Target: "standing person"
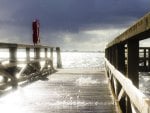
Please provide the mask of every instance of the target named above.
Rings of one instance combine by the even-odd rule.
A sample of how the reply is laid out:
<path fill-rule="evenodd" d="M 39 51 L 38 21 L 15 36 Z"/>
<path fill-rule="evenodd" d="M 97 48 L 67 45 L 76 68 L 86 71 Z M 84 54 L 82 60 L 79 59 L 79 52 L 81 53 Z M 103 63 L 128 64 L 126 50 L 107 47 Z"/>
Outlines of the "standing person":
<path fill-rule="evenodd" d="M 40 24 L 38 20 L 36 18 L 32 23 L 33 37 L 33 42 L 35 46 L 37 44 L 40 43 L 39 32 Z"/>

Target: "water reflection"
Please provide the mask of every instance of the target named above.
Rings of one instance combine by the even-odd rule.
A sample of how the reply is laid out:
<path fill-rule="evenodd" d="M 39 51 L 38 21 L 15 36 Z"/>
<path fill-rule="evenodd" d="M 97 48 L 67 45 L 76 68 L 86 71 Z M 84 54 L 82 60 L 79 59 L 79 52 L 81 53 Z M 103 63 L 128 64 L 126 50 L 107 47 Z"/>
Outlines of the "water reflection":
<path fill-rule="evenodd" d="M 148 96 L 150 96 L 150 86 L 149 88 L 150 84 L 150 73 L 144 72 L 140 72 L 139 75 L 140 75 L 139 78 L 139 87 L 142 92 Z"/>
<path fill-rule="evenodd" d="M 19 89 L 15 91 L 10 93 L 9 95 L 3 96 L 3 98 L 0 98 L 0 103 L 1 111 L 4 113 L 56 113 L 71 113 L 93 111 L 94 109 L 94 113 L 97 113 L 107 106 L 112 106 L 113 104 L 111 100 L 110 92 L 105 92 L 105 94 L 104 94 L 100 91 L 105 90 L 106 90 L 106 82 L 100 82 L 99 78 L 101 78 L 98 74 L 94 75 L 90 75 L 74 74 L 72 75 L 60 74 L 56 74 L 49 76 L 47 81 L 40 80 L 31 84 L 30 84 L 23 88 L 22 87 L 18 88 Z M 102 96 L 104 98 L 99 98 Z"/>

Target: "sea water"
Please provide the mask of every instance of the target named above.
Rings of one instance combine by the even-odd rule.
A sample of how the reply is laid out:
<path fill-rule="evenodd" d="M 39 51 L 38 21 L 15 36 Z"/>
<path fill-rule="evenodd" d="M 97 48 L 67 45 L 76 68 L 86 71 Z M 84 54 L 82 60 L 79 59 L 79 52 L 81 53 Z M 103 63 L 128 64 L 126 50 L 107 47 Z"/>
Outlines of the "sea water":
<path fill-rule="evenodd" d="M 100 52 L 62 52 L 61 55 L 62 64 L 63 68 L 95 68 L 104 69 L 104 53 Z M 150 73 L 139 73 L 139 87 L 142 92 L 149 96 L 150 96 Z M 9 53 L 7 49 L 5 50 L 0 50 L 0 60 L 7 59 L 9 58 Z M 17 58 L 20 60 L 22 60 L 26 58 L 25 50 L 19 50 L 17 54 Z M 56 68 L 56 54 L 54 51 L 54 65 Z M 34 55 L 33 50 L 32 52 L 31 50 L 30 55 L 33 59 Z M 44 52 L 41 52 L 40 56 L 43 57 L 44 57 Z M 48 56 L 50 56 L 50 53 L 48 53 Z"/>
<path fill-rule="evenodd" d="M 62 52 L 61 57 L 62 55 L 62 64 L 63 68 L 104 68 L 104 53 L 92 52 Z"/>

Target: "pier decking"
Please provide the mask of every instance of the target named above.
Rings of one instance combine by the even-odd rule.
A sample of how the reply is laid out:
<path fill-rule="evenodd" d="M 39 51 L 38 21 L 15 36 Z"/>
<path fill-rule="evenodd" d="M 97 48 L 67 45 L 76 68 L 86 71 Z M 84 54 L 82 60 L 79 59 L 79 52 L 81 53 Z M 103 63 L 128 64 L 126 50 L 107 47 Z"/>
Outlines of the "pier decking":
<path fill-rule="evenodd" d="M 100 70 L 96 68 L 92 68 L 90 69 L 60 69 L 55 73 L 47 77 L 33 83 L 23 88 L 21 87 L 16 91 L 0 99 L 0 106 L 4 106 L 0 109 L 4 112 L 2 113 L 7 113 L 10 111 L 13 113 L 118 113 L 117 110 L 117 105 L 110 90 L 109 83 L 106 76 L 105 77 L 105 72 L 104 70 Z M 11 101 L 8 99 L 13 98 Z M 5 109 L 6 107 L 10 109 Z"/>

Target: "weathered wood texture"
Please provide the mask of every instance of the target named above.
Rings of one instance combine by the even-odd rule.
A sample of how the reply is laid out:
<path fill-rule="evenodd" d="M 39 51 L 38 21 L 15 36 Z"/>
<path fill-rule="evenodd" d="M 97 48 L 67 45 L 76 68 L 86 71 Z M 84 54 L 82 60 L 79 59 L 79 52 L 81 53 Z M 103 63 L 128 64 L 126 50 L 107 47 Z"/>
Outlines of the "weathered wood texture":
<path fill-rule="evenodd" d="M 57 59 L 57 68 L 62 68 L 62 64 L 61 57 L 60 48 L 58 47 L 56 47 Z"/>
<path fill-rule="evenodd" d="M 120 35 L 117 37 L 107 45 L 107 48 L 119 43 L 123 43 L 130 39 L 142 40 L 148 38 L 150 35 L 150 13 L 149 13 L 143 17 L 128 29 Z"/>
<path fill-rule="evenodd" d="M 3 51 L 4 48 L 9 50 L 9 58 L 5 59 L 2 58 L 0 61 L 0 71 L 1 75 L 0 76 L 2 79 L 0 82 L 0 89 L 5 90 L 3 89 L 9 88 L 6 86 L 12 86 L 17 87 L 19 82 L 29 80 L 38 76 L 42 75 L 43 73 L 47 73 L 48 74 L 54 72 L 53 61 L 53 51 L 54 47 L 39 45 L 30 45 L 24 44 L 6 43 L 0 43 L 0 49 L 2 49 Z M 19 49 L 24 49 L 26 54 L 26 58 L 24 60 L 26 61 L 19 61 L 18 58 L 17 53 Z M 45 57 L 43 58 L 41 58 L 40 54 L 41 49 L 44 49 Z M 30 55 L 31 52 L 30 51 L 31 49 L 34 50 L 34 57 L 33 59 Z M 22 69 L 24 68 L 18 66 L 18 64 L 24 64 L 26 69 Z M 48 51 L 50 51 L 51 49 L 51 60 L 48 55 Z M 42 65 L 41 66 L 40 61 L 44 61 L 44 65 Z M 18 72 L 20 76 L 20 77 L 17 78 Z M 59 55 L 60 53 L 60 48 L 59 50 Z M 5 61 L 9 61 L 10 62 L 5 62 Z M 60 58 L 59 58 L 60 60 L 62 59 Z M 32 70 L 33 72 L 30 71 Z M 47 74 L 43 74 L 45 75 Z"/>
<path fill-rule="evenodd" d="M 121 99 L 121 95 L 123 96 L 124 93 L 123 92 L 124 90 L 127 96 L 128 96 L 132 104 L 138 109 L 140 113 L 150 113 L 150 99 L 146 96 L 138 89 L 133 85 L 133 82 L 120 72 L 116 69 L 115 68 L 114 66 L 110 64 L 108 60 L 105 59 L 106 63 L 106 68 L 109 73 L 108 72 L 109 76 L 114 76 L 117 81 L 121 84 L 122 88 L 118 97 L 118 101 L 119 100 Z M 127 112 L 130 113 L 132 112 Z"/>
<path fill-rule="evenodd" d="M 132 40 L 134 41 L 129 41 L 127 44 L 127 76 L 133 83 L 138 89 L 139 86 L 139 73 L 138 75 L 139 69 L 138 71 L 139 63 L 139 41 L 138 41 Z"/>
<path fill-rule="evenodd" d="M 9 48 L 13 47 L 20 48 L 54 48 L 56 47 L 52 47 L 44 45 L 37 45 L 33 46 L 35 45 L 24 44 L 10 43 L 4 43 L 0 42 L 0 48 Z"/>
<path fill-rule="evenodd" d="M 139 50 L 139 71 L 142 72 L 150 72 L 150 48 L 148 47 L 140 47 Z"/>
<path fill-rule="evenodd" d="M 21 86 L 20 89 L 4 97 L 0 98 L 0 103 L 1 111 L 3 111 L 3 113 L 10 111 L 12 113 L 24 113 L 119 113 L 116 108 L 116 103 L 115 103 L 108 84 L 108 81 L 105 75 L 104 76 L 104 71 L 100 71 L 99 69 L 93 69 L 62 69 L 58 70 L 58 72 L 46 78 L 44 78 L 29 85 L 23 88 Z M 11 101 L 9 100 L 12 96 L 13 98 Z M 5 107 L 10 108 L 8 109 L 4 109 Z"/>
<path fill-rule="evenodd" d="M 135 88 L 135 85 L 138 89 L 139 83 L 139 77 L 138 73 L 141 71 L 149 71 L 150 57 L 149 59 L 150 53 L 149 54 L 150 49 L 149 48 L 143 49 L 143 57 L 140 52 L 142 48 L 139 47 L 139 41 L 150 37 L 150 13 L 143 17 L 133 25 L 124 32 L 121 34 L 108 44 L 105 50 L 105 57 L 107 58 L 106 62 L 107 74 L 110 79 L 110 82 L 112 86 L 112 88 L 116 95 L 119 99 L 119 102 L 121 106 L 123 113 L 132 113 L 135 106 L 142 113 L 149 113 L 150 111 L 150 107 L 149 103 L 147 103 L 147 100 L 144 99 L 142 93 Z M 136 92 L 138 93 L 134 95 L 135 91 Z M 148 102 L 150 102 L 150 100 L 149 99 Z M 122 87 L 123 89 L 120 88 Z"/>

